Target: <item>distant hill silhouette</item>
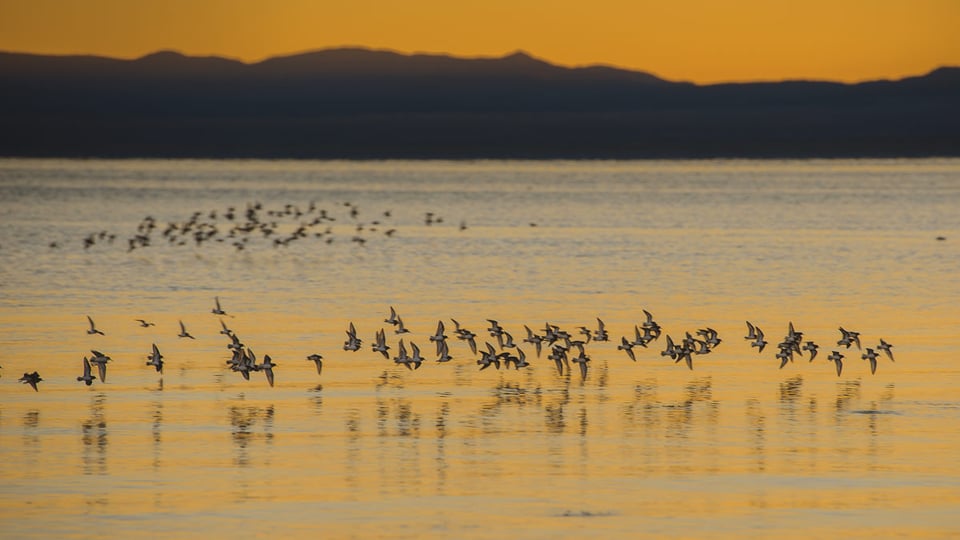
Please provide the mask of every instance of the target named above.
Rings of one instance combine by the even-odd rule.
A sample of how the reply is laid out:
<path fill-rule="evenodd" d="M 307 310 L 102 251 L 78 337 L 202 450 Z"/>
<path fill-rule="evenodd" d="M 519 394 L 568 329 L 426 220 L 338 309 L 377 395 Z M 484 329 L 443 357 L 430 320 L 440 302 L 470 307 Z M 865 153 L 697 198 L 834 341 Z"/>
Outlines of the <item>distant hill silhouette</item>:
<path fill-rule="evenodd" d="M 500 58 L 465 59 L 439 55 L 410 55 L 353 48 L 340 48 L 274 58 L 250 64 L 218 57 L 190 57 L 164 50 L 131 61 L 91 56 L 47 56 L 0 52 L 0 156 L 399 158 L 588 158 L 913 156 L 960 155 L 960 68 L 940 68 L 920 77 L 850 84 L 810 81 L 704 85 L 667 81 L 646 73 L 601 66 L 570 68 L 553 65 L 520 52 Z"/>

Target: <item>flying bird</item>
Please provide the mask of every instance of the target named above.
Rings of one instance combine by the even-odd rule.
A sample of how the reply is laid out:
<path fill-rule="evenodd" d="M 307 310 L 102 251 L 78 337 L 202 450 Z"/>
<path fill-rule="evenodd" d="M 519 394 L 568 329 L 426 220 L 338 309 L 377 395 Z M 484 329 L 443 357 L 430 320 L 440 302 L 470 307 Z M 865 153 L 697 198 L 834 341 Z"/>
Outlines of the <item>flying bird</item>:
<path fill-rule="evenodd" d="M 24 384 L 29 384 L 35 391 L 39 391 L 38 390 L 37 384 L 43 380 L 35 370 L 33 373 L 26 373 L 18 380 Z"/>
<path fill-rule="evenodd" d="M 876 348 L 884 352 L 891 361 L 895 361 L 893 355 L 891 348 L 894 346 L 886 342 L 881 338 L 880 343 Z"/>
<path fill-rule="evenodd" d="M 523 325 L 527 333 L 527 337 L 522 341 L 526 343 L 530 343 L 534 345 L 536 352 L 538 358 L 541 354 L 543 337 L 539 335 L 534 333 L 527 325 Z"/>
<path fill-rule="evenodd" d="M 214 314 L 219 315 L 227 315 L 227 314 L 221 307 L 218 296 L 215 296 L 215 307 L 210 311 Z"/>
<path fill-rule="evenodd" d="M 151 354 L 147 356 L 148 361 L 146 363 L 147 366 L 154 366 L 157 372 L 162 375 L 163 367 L 163 357 L 160 352 L 156 344 L 153 344 Z"/>
<path fill-rule="evenodd" d="M 835 362 L 836 366 L 836 371 L 839 378 L 842 371 L 843 365 L 842 360 L 845 356 L 837 351 L 832 351 L 832 353 L 828 356 L 828 360 Z"/>
<path fill-rule="evenodd" d="M 632 349 L 635 343 L 628 341 L 626 337 L 621 337 L 621 344 L 617 348 L 626 352 L 630 359 L 636 362 L 635 352 Z"/>
<path fill-rule="evenodd" d="M 437 362 L 448 362 L 454 358 L 449 354 L 449 349 L 448 345 L 446 341 L 439 341 L 438 344 L 438 357 Z"/>
<path fill-rule="evenodd" d="M 409 358 L 407 363 L 408 369 L 411 363 L 414 365 L 413 369 L 419 369 L 424 359 L 421 355 L 419 347 L 411 341 L 410 345 L 413 353 Z"/>
<path fill-rule="evenodd" d="M 869 361 L 871 372 L 871 374 L 875 374 L 876 369 L 877 365 L 877 359 L 879 355 L 871 348 L 867 348 L 865 353 L 860 357 L 863 359 Z"/>
<path fill-rule="evenodd" d="M 569 373 L 568 357 L 566 353 L 566 349 L 559 345 L 555 345 L 551 348 L 551 352 L 547 358 L 554 361 L 560 376 L 563 376 L 565 365 L 567 368 L 567 372 Z"/>
<path fill-rule="evenodd" d="M 397 319 L 395 334 L 399 334 L 408 333 L 410 332 L 405 326 L 403 322 L 401 317 L 398 316 Z"/>
<path fill-rule="evenodd" d="M 748 328 L 748 332 L 744 339 L 749 340 L 756 340 L 757 336 L 756 330 L 753 324 L 746 320 L 746 324 Z"/>
<path fill-rule="evenodd" d="M 190 335 L 185 328 L 185 326 L 181 319 L 179 322 L 180 328 L 180 332 L 177 336 L 181 338 L 186 338 L 195 339 L 194 336 Z"/>
<path fill-rule="evenodd" d="M 598 328 L 593 336 L 594 341 L 603 342 L 609 341 L 609 335 L 605 328 L 605 324 L 600 318 L 596 318 L 598 324 Z"/>
<path fill-rule="evenodd" d="M 88 314 L 87 318 L 89 323 L 89 329 L 87 330 L 87 334 L 93 335 L 97 334 L 104 335 L 104 333 L 96 328 L 95 324 L 92 318 Z"/>
<path fill-rule="evenodd" d="M 861 343 L 859 337 L 859 332 L 845 330 L 843 327 L 838 328 L 843 337 L 836 343 L 839 345 L 845 345 L 849 349 L 851 345 L 855 343 L 860 350 L 861 348 Z"/>
<path fill-rule="evenodd" d="M 362 340 L 357 337 L 357 333 L 354 324 L 350 321 L 348 330 L 346 332 L 348 339 L 344 343 L 343 349 L 347 351 L 358 351 L 361 347 Z"/>
<path fill-rule="evenodd" d="M 435 334 L 429 337 L 430 341 L 436 342 L 436 346 L 437 354 L 440 355 L 441 353 L 441 345 L 444 344 L 447 337 L 444 333 L 445 328 L 443 323 L 441 319 L 438 323 L 437 328 Z"/>
<path fill-rule="evenodd" d="M 758 347 L 758 353 L 761 353 L 768 342 L 764 340 L 764 333 L 759 327 L 755 327 L 755 338 L 753 342 L 751 342 L 751 347 Z"/>
<path fill-rule="evenodd" d="M 470 348 L 473 354 L 477 354 L 477 347 L 475 339 L 476 338 L 476 334 L 469 330 L 461 327 L 459 323 L 455 319 L 451 319 L 454 323 L 456 327 L 455 332 L 457 334 L 457 338 L 461 340 L 467 341 Z"/>
<path fill-rule="evenodd" d="M 77 376 L 77 381 L 82 381 L 88 386 L 90 386 L 96 377 L 91 374 L 91 366 L 89 361 L 85 355 L 83 358 L 83 372 L 82 376 Z"/>
<path fill-rule="evenodd" d="M 318 375 L 320 375 L 322 371 L 323 359 L 321 355 L 315 353 L 310 355 L 306 359 L 315 363 Z"/>
<path fill-rule="evenodd" d="M 381 329 L 376 332 L 375 343 L 371 345 L 371 349 L 375 352 L 379 352 L 383 355 L 385 359 L 389 359 L 390 357 L 388 352 L 390 348 L 386 343 L 385 333 L 385 329 Z"/>
<path fill-rule="evenodd" d="M 587 375 L 588 369 L 587 363 L 591 360 L 585 353 L 581 347 L 579 355 L 571 359 L 571 361 L 577 363 L 579 367 L 581 375 L 581 380 L 585 380 Z"/>
<path fill-rule="evenodd" d="M 653 335 L 649 328 L 644 328 L 642 332 L 638 325 L 634 325 L 635 337 L 633 342 L 631 342 L 631 345 L 636 346 L 640 346 L 646 348 L 648 347 L 648 343 L 654 339 Z"/>
<path fill-rule="evenodd" d="M 481 358 L 477 360 L 477 364 L 481 366 L 480 371 L 484 370 L 493 365 L 499 370 L 500 368 L 500 359 L 492 345 L 488 342 L 485 343 L 487 350 L 485 351 L 480 351 Z"/>
<path fill-rule="evenodd" d="M 224 321 L 220 318 L 220 324 L 221 322 L 222 329 L 219 333 L 229 337 L 233 338 L 233 331 L 229 328 L 227 326 Z"/>
<path fill-rule="evenodd" d="M 265 375 L 270 387 L 274 387 L 274 373 L 273 368 L 278 366 L 274 363 L 269 355 L 264 355 L 263 362 L 260 366 L 258 366 L 260 370 L 264 371 Z"/>
<path fill-rule="evenodd" d="M 383 321 L 395 326 L 399 323 L 399 321 L 397 313 L 393 306 L 390 306 L 390 314 L 388 318 Z"/>
<path fill-rule="evenodd" d="M 403 339 L 400 339 L 398 347 L 398 355 L 392 359 L 397 364 L 402 364 L 410 370 L 413 368 L 410 365 L 410 358 L 407 352 Z"/>
<path fill-rule="evenodd" d="M 99 377 L 102 383 L 105 383 L 106 375 L 106 365 L 111 359 L 110 357 L 105 355 L 99 351 L 95 350 L 91 350 L 92 356 L 89 360 L 97 365 L 98 369 Z"/>

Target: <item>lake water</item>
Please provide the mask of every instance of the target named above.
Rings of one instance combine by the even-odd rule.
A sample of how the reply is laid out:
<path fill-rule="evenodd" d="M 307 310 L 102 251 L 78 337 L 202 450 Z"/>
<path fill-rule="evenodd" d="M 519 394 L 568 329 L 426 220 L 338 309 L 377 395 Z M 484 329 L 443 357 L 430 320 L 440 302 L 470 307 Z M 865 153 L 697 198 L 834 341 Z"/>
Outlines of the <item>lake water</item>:
<path fill-rule="evenodd" d="M 0 535 L 5 538 L 156 537 L 466 538 L 681 537 L 869 538 L 899 536 L 960 537 L 960 198 L 960 160 L 565 162 L 72 161 L 8 159 L 0 162 Z M 477 356 L 453 336 L 453 318 L 491 344 L 487 319 L 495 319 L 520 342 L 526 325 L 539 332 L 548 321 L 579 338 L 578 327 L 595 328 L 600 317 L 612 341 L 587 343 L 590 371 L 559 374 L 552 362 L 524 343 L 529 368 L 478 371 Z M 221 319 L 261 358 L 268 353 L 278 365 L 274 388 L 257 372 L 247 381 L 231 370 Z M 708 354 L 694 355 L 693 370 L 662 355 L 667 333 L 677 340 L 710 326 L 723 341 Z M 419 345 L 428 361 L 411 371 L 369 349 L 381 327 L 394 355 L 400 337 Z M 817 358 L 799 357 L 780 369 L 776 350 L 790 323 L 821 347 Z M 616 345 L 645 319 L 646 308 L 665 332 L 632 360 Z M 857 348 L 838 345 L 839 327 L 859 331 L 864 349 L 891 342 L 896 363 L 881 355 L 875 375 Z M 111 356 L 106 383 L 75 381 L 92 348 Z M 438 364 L 429 335 L 445 320 L 453 361 Z M 769 344 L 761 354 L 745 340 L 747 320 L 763 328 Z M 129 244 L 147 215 L 155 221 L 147 246 Z M 393 305 L 411 332 L 399 337 L 385 320 Z M 163 376 L 144 363 L 154 343 L 165 357 Z M 363 342 L 360 352 L 342 350 L 351 321 Z M 16 379 L 34 370 L 43 377 L 37 393 Z M 259 228 L 234 233 L 254 204 Z M 826 357 L 833 349 L 846 355 L 840 377 Z M 324 355 L 322 376 L 306 358 L 314 352 Z M 105 335 L 87 334 L 89 314 Z M 196 339 L 178 338 L 180 320 Z M 228 316 L 212 314 L 216 296 Z M 196 231 L 212 233 L 198 245 Z"/>

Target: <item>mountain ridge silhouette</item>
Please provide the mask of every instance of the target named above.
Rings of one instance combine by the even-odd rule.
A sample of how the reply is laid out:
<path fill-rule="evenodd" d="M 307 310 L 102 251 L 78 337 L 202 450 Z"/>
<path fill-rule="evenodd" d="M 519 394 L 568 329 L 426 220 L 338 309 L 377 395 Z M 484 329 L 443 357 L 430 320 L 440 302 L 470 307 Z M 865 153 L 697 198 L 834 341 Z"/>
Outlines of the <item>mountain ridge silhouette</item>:
<path fill-rule="evenodd" d="M 786 157 L 848 157 L 960 155 L 960 67 L 943 67 L 912 77 L 854 83 L 796 80 L 701 85 L 662 79 L 652 74 L 601 65 L 567 67 L 555 65 L 520 51 L 496 58 L 469 58 L 344 47 L 269 58 L 251 63 L 214 56 L 189 56 L 165 49 L 130 60 L 85 55 L 55 56 L 0 51 L 0 156 L 395 158 L 513 158 Z"/>

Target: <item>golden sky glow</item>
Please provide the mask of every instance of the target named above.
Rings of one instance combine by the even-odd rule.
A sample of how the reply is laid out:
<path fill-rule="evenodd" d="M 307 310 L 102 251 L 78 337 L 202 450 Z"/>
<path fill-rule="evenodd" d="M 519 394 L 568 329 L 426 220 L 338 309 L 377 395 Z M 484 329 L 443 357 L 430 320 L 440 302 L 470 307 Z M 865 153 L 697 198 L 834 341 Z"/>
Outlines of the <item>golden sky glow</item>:
<path fill-rule="evenodd" d="M 805 78 L 853 81 L 920 74 L 941 65 L 960 65 L 960 0 L 811 0 L 792 2 L 775 0 L 487 0 L 472 2 L 431 0 L 0 0 L 0 50 L 52 54 L 92 54 L 131 58 L 161 49 L 175 49 L 190 55 L 218 55 L 253 61 L 273 56 L 339 46 L 361 46 L 405 52 L 445 53 L 461 56 L 499 56 L 519 49 L 546 60 L 563 65 L 606 64 L 651 72 L 667 79 L 706 82 Z"/>

